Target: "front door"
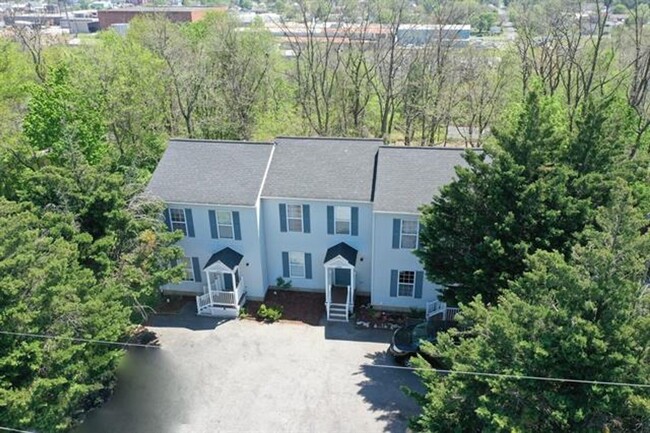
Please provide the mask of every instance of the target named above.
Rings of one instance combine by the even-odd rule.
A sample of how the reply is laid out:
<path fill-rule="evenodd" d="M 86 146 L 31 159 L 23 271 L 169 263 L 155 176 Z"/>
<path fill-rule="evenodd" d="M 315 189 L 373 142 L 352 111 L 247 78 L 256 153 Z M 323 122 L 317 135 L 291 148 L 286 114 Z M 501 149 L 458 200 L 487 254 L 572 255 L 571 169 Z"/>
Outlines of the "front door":
<path fill-rule="evenodd" d="M 334 268 L 334 286 L 347 286 L 351 285 L 351 269 L 343 268 Z"/>
<path fill-rule="evenodd" d="M 224 291 L 232 291 L 234 290 L 233 281 L 233 275 L 230 273 L 224 273 L 222 274 Z"/>
<path fill-rule="evenodd" d="M 223 282 L 223 274 L 218 272 L 209 272 L 210 284 L 211 290 L 214 291 L 222 291 L 224 286 Z"/>

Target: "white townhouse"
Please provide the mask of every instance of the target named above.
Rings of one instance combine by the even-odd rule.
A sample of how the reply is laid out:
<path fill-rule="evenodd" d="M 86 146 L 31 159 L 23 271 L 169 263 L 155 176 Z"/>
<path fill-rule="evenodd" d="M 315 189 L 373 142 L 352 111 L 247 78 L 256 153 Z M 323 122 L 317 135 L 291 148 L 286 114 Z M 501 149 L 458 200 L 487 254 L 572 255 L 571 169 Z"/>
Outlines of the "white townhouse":
<path fill-rule="evenodd" d="M 355 294 L 370 295 L 372 305 L 384 309 L 424 308 L 437 302 L 438 288 L 427 279 L 420 263 L 412 252 L 418 245 L 419 207 L 429 202 L 440 187 L 453 179 L 455 166 L 464 164 L 462 149 L 384 146 L 380 140 L 366 139 L 281 137 L 270 143 L 176 139 L 171 141 L 152 177 L 148 190 L 167 204 L 165 219 L 171 230 L 181 230 L 185 236 L 179 243 L 185 252 L 185 281 L 160 287 L 164 293 L 196 294 L 198 314 L 234 316 L 247 299 L 262 300 L 268 287 L 276 284 L 278 278 L 291 281 L 292 290 L 324 292 L 328 320 L 347 320 L 354 305 Z"/>

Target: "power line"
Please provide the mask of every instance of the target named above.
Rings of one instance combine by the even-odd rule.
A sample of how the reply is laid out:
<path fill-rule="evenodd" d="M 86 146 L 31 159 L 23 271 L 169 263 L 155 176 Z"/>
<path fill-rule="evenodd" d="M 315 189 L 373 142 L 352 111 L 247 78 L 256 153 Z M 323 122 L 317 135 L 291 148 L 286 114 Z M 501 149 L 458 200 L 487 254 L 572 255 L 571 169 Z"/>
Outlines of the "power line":
<path fill-rule="evenodd" d="M 414 371 L 420 370 L 427 371 L 432 371 L 445 374 L 455 374 L 479 376 L 494 377 L 522 380 L 532 380 L 556 382 L 573 383 L 598 385 L 611 386 L 623 386 L 641 388 L 650 388 L 650 384 L 619 382 L 599 381 L 593 380 L 571 379 L 552 377 L 546 377 L 497 373 L 465 371 L 439 369 L 431 368 L 423 368 L 400 366 L 368 364 L 362 365 L 368 367 L 402 369 Z"/>
<path fill-rule="evenodd" d="M 389 365 L 363 364 L 362 367 L 368 367 L 398 369 L 414 371 L 423 370 L 428 371 L 432 371 L 443 374 L 454 374 L 469 375 L 487 377 L 495 377 L 520 380 L 533 380 L 553 382 L 587 384 L 609 386 L 623 386 L 641 388 L 650 388 L 650 384 L 590 380 L 549 377 L 482 372 L 451 370 L 443 369 L 410 367 Z M 42 334 L 12 332 L 8 331 L 0 331 L 0 334 L 15 336 L 48 339 L 58 339 L 79 342 L 97 344 L 114 345 L 124 347 L 138 347 L 160 349 L 160 346 L 134 343 L 116 342 L 101 340 L 88 339 L 75 337 L 70 337 Z M 1 430 L 6 428 L 0 427 Z"/>
<path fill-rule="evenodd" d="M 5 431 L 11 432 L 26 433 L 33 433 L 33 432 L 22 430 L 6 427 L 4 427 L 0 426 L 0 430 Z"/>
<path fill-rule="evenodd" d="M 0 334 L 23 337 L 39 338 L 44 339 L 55 339 L 87 343 L 110 345 L 125 347 L 139 347 L 160 349 L 160 346 L 153 345 L 134 343 L 118 342 L 102 340 L 89 339 L 74 337 L 59 336 L 55 335 L 41 334 L 27 333 L 4 331 L 0 331 Z"/>

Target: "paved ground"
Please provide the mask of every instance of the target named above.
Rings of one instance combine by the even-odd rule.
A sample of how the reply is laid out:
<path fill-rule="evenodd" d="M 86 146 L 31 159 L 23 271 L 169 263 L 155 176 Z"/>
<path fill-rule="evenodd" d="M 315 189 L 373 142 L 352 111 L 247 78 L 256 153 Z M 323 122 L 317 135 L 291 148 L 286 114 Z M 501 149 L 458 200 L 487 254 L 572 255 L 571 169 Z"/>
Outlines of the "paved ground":
<path fill-rule="evenodd" d="M 194 432 L 354 432 L 405 431 L 408 417 L 417 412 L 417 405 L 399 389 L 403 385 L 418 389 L 419 383 L 411 371 L 375 367 L 371 365 L 394 365 L 385 354 L 390 333 L 374 330 L 360 331 L 341 323 L 316 326 L 295 323 L 263 324 L 252 321 L 228 321 L 220 323 L 215 319 L 184 315 L 156 317 L 153 328 L 159 335 L 163 349 L 146 349 L 134 354 L 112 400 L 89 416 L 79 432 L 128 432 L 139 433 Z"/>

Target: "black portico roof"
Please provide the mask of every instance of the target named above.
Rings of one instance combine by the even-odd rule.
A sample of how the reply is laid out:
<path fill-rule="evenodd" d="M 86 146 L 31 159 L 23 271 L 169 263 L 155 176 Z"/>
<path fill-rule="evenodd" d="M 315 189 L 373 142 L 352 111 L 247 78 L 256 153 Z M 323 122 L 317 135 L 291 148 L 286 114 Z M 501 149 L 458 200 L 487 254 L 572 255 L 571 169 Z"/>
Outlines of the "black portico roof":
<path fill-rule="evenodd" d="M 355 266 L 358 252 L 357 250 L 344 242 L 338 244 L 331 247 L 327 250 L 325 258 L 324 263 L 326 263 L 339 256 L 343 257 L 350 265 Z"/>
<path fill-rule="evenodd" d="M 215 263 L 220 261 L 222 263 L 230 269 L 234 269 L 241 261 L 243 259 L 243 255 L 239 253 L 228 247 L 227 247 L 212 255 L 204 267 L 204 270 Z"/>

